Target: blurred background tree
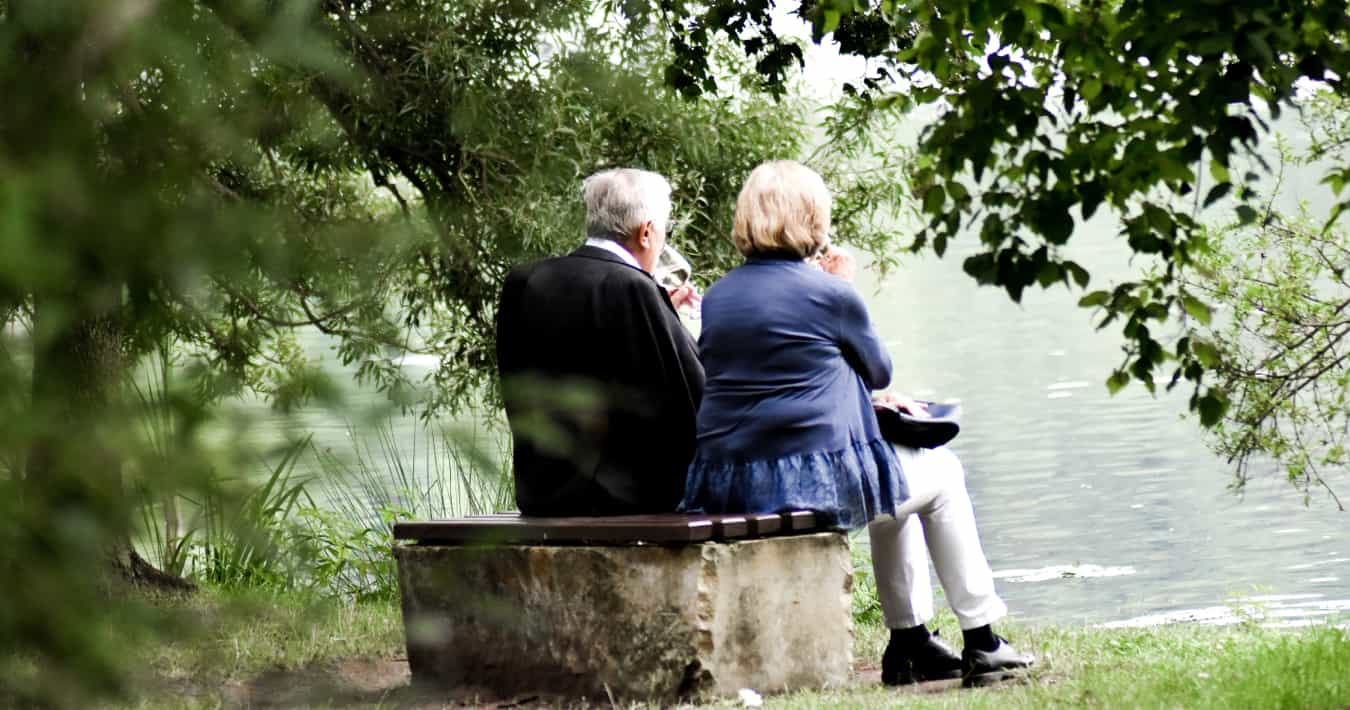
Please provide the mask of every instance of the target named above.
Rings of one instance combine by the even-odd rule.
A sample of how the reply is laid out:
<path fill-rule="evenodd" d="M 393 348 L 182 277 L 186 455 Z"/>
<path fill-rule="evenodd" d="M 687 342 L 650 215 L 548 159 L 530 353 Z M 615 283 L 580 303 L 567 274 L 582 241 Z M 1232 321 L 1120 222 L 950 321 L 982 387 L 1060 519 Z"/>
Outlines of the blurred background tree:
<path fill-rule="evenodd" d="M 218 480 L 251 475 L 256 453 L 239 439 L 206 436 L 225 399 L 254 392 L 285 412 L 314 400 L 341 408 L 340 391 L 304 356 L 295 332 L 311 328 L 332 337 L 342 362 L 400 406 L 436 417 L 492 401 L 492 318 L 499 281 L 515 262 L 574 249 L 583 234 L 578 181 L 600 167 L 643 166 L 671 177 L 681 226 L 673 241 L 697 260 L 705 282 L 737 261 L 725 233 L 740 181 L 762 159 L 805 154 L 812 119 L 798 100 L 776 101 L 751 91 L 687 102 L 664 84 L 665 37 L 652 26 L 614 23 L 610 4 L 593 0 L 429 3 L 418 0 L 300 1 L 0 0 L 0 95 L 8 102 L 0 123 L 0 397 L 0 568 L 16 584 L 0 597 L 0 683 L 21 701 L 70 702 L 121 688 L 125 639 L 154 626 L 153 609 L 122 593 L 130 583 L 182 589 L 184 582 L 140 560 L 131 539 L 137 513 L 179 493 L 219 494 Z M 885 259 L 891 235 L 877 220 L 900 182 L 895 154 L 862 135 L 824 148 L 814 158 L 843 190 L 839 213 L 854 239 Z M 150 404 L 126 383 L 153 358 L 175 362 L 176 374 Z M 409 382 L 398 360 L 411 351 L 440 359 L 426 383 Z M 726 52 L 711 65 L 729 83 L 756 81 L 745 60 Z M 152 416 L 169 422 L 163 436 L 147 437 L 143 423 Z M 871 155 L 872 169 L 850 174 L 845 161 Z"/>

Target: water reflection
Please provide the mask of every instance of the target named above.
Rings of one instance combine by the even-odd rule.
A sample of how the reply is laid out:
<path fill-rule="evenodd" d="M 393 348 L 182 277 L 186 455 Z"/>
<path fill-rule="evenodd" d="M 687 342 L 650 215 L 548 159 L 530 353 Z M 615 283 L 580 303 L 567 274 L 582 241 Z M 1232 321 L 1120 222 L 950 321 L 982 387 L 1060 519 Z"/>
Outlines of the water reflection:
<path fill-rule="evenodd" d="M 1269 476 L 1251 482 L 1243 499 L 1226 491 L 1232 472 L 1205 448 L 1198 424 L 1184 419 L 1186 392 L 1154 398 L 1136 384 L 1112 398 L 1103 380 L 1122 357 L 1117 332 L 1093 332 L 1089 313 L 1076 307 L 1077 294 L 1062 289 L 1028 292 L 1020 307 L 999 290 L 978 288 L 960 269 L 963 245 L 958 242 L 946 259 L 914 259 L 880 287 L 864 272 L 859 283 L 896 365 L 895 389 L 917 396 L 963 402 L 963 432 L 952 444 L 965 462 L 987 552 L 1000 581 L 1000 590 L 1017 616 L 1033 621 L 1133 624 L 1178 622 L 1225 623 L 1243 619 L 1242 604 L 1262 610 L 1264 623 L 1294 625 L 1350 612 L 1350 543 L 1343 531 L 1350 518 L 1317 499 L 1309 509 L 1290 486 Z M 1106 225 L 1093 224 L 1068 256 L 1092 270 L 1095 289 L 1125 276 L 1126 251 Z M 347 422 L 317 413 L 300 421 L 319 446 L 347 451 Z M 412 418 L 395 421 L 396 436 L 411 447 L 417 424 Z M 421 373 L 435 361 L 411 358 L 404 365 Z M 327 346 L 315 335 L 310 350 L 322 352 Z"/>
<path fill-rule="evenodd" d="M 1349 518 L 1321 499 L 1305 509 L 1301 495 L 1282 482 L 1268 478 L 1251 482 L 1243 499 L 1226 490 L 1232 472 L 1205 447 L 1199 425 L 1182 417 L 1189 391 L 1153 398 L 1137 384 L 1111 398 L 1103 381 L 1122 357 L 1116 332 L 1094 333 L 1089 312 L 1075 307 L 1077 296 L 1062 289 L 1027 293 L 1023 307 L 1010 302 L 1003 292 L 978 288 L 960 270 L 960 251 L 943 260 L 915 259 L 880 287 L 867 282 L 873 317 L 896 362 L 896 388 L 938 398 L 958 397 L 964 405 L 963 432 L 951 445 L 963 458 L 989 558 L 1011 609 L 1023 619 L 1068 622 L 1143 624 L 1184 620 L 1226 624 L 1236 619 L 1229 598 L 1260 599 L 1271 624 L 1293 625 L 1350 611 L 1350 546 L 1343 532 Z M 1126 262 L 1109 236 L 1101 236 L 1071 257 L 1092 268 L 1097 289 Z"/>
<path fill-rule="evenodd" d="M 1305 594 L 1259 595 L 1235 600 L 1231 604 L 1141 616 L 1134 618 L 1100 624 L 1104 628 L 1135 628 L 1174 623 L 1196 623 L 1210 625 L 1223 625 L 1239 623 L 1256 623 L 1267 628 L 1294 628 L 1330 622 L 1342 627 L 1350 628 L 1350 623 L 1341 621 L 1340 617 L 1350 612 L 1350 600 L 1325 600 L 1323 594 Z"/>

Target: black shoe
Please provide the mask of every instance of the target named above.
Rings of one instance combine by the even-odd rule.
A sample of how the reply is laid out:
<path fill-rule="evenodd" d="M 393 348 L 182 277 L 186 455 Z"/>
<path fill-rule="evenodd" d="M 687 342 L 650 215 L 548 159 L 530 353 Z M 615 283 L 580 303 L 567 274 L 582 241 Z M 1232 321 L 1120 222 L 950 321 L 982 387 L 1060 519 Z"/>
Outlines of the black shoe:
<path fill-rule="evenodd" d="M 944 679 L 954 679 L 962 676 L 962 657 L 934 633 L 917 647 L 907 648 L 893 641 L 888 644 L 882 659 L 882 682 L 887 685 L 902 685 Z"/>
<path fill-rule="evenodd" d="M 963 685 L 967 687 L 981 686 L 999 682 L 1021 675 L 1024 670 L 1034 664 L 1035 659 L 1032 654 L 1019 652 L 1002 637 L 997 637 L 998 645 L 992 652 L 966 648 L 962 652 L 963 678 Z"/>

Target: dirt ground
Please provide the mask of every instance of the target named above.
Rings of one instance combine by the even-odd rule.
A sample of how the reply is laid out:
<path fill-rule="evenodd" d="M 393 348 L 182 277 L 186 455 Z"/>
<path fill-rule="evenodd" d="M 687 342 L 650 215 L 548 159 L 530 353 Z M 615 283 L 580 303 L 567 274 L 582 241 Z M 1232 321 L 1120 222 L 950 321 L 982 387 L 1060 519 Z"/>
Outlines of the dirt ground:
<path fill-rule="evenodd" d="M 536 695 L 501 698 L 482 688 L 423 688 L 412 685 L 406 657 L 381 658 L 353 657 L 297 669 L 269 671 L 246 681 L 234 681 L 215 689 L 185 685 L 168 691 L 208 699 L 214 696 L 229 706 L 254 708 L 273 707 L 392 707 L 428 710 L 439 708 L 494 708 L 585 707 L 594 705 L 573 699 Z M 851 685 L 858 687 L 877 686 L 880 682 L 880 670 L 872 664 L 861 662 L 856 665 Z M 942 693 L 958 688 L 959 680 L 928 682 L 903 690 L 914 693 Z"/>

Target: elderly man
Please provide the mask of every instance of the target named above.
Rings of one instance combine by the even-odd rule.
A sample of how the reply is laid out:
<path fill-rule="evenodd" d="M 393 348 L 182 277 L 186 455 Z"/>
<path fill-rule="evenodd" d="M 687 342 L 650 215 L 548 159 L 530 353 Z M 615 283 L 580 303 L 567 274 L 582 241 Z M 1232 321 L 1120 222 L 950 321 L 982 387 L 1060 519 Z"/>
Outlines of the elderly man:
<path fill-rule="evenodd" d="M 528 515 L 613 515 L 672 511 L 681 499 L 694 446 L 695 418 L 705 382 L 695 343 L 679 321 L 671 296 L 650 275 L 665 244 L 672 207 L 669 183 L 658 174 L 634 169 L 617 169 L 594 174 L 583 183 L 587 237 L 585 244 L 569 255 L 519 266 L 508 275 L 502 291 L 497 323 L 497 356 L 505 405 L 514 440 L 514 469 L 518 509 Z M 688 288 L 674 294 L 679 301 L 694 297 Z"/>

